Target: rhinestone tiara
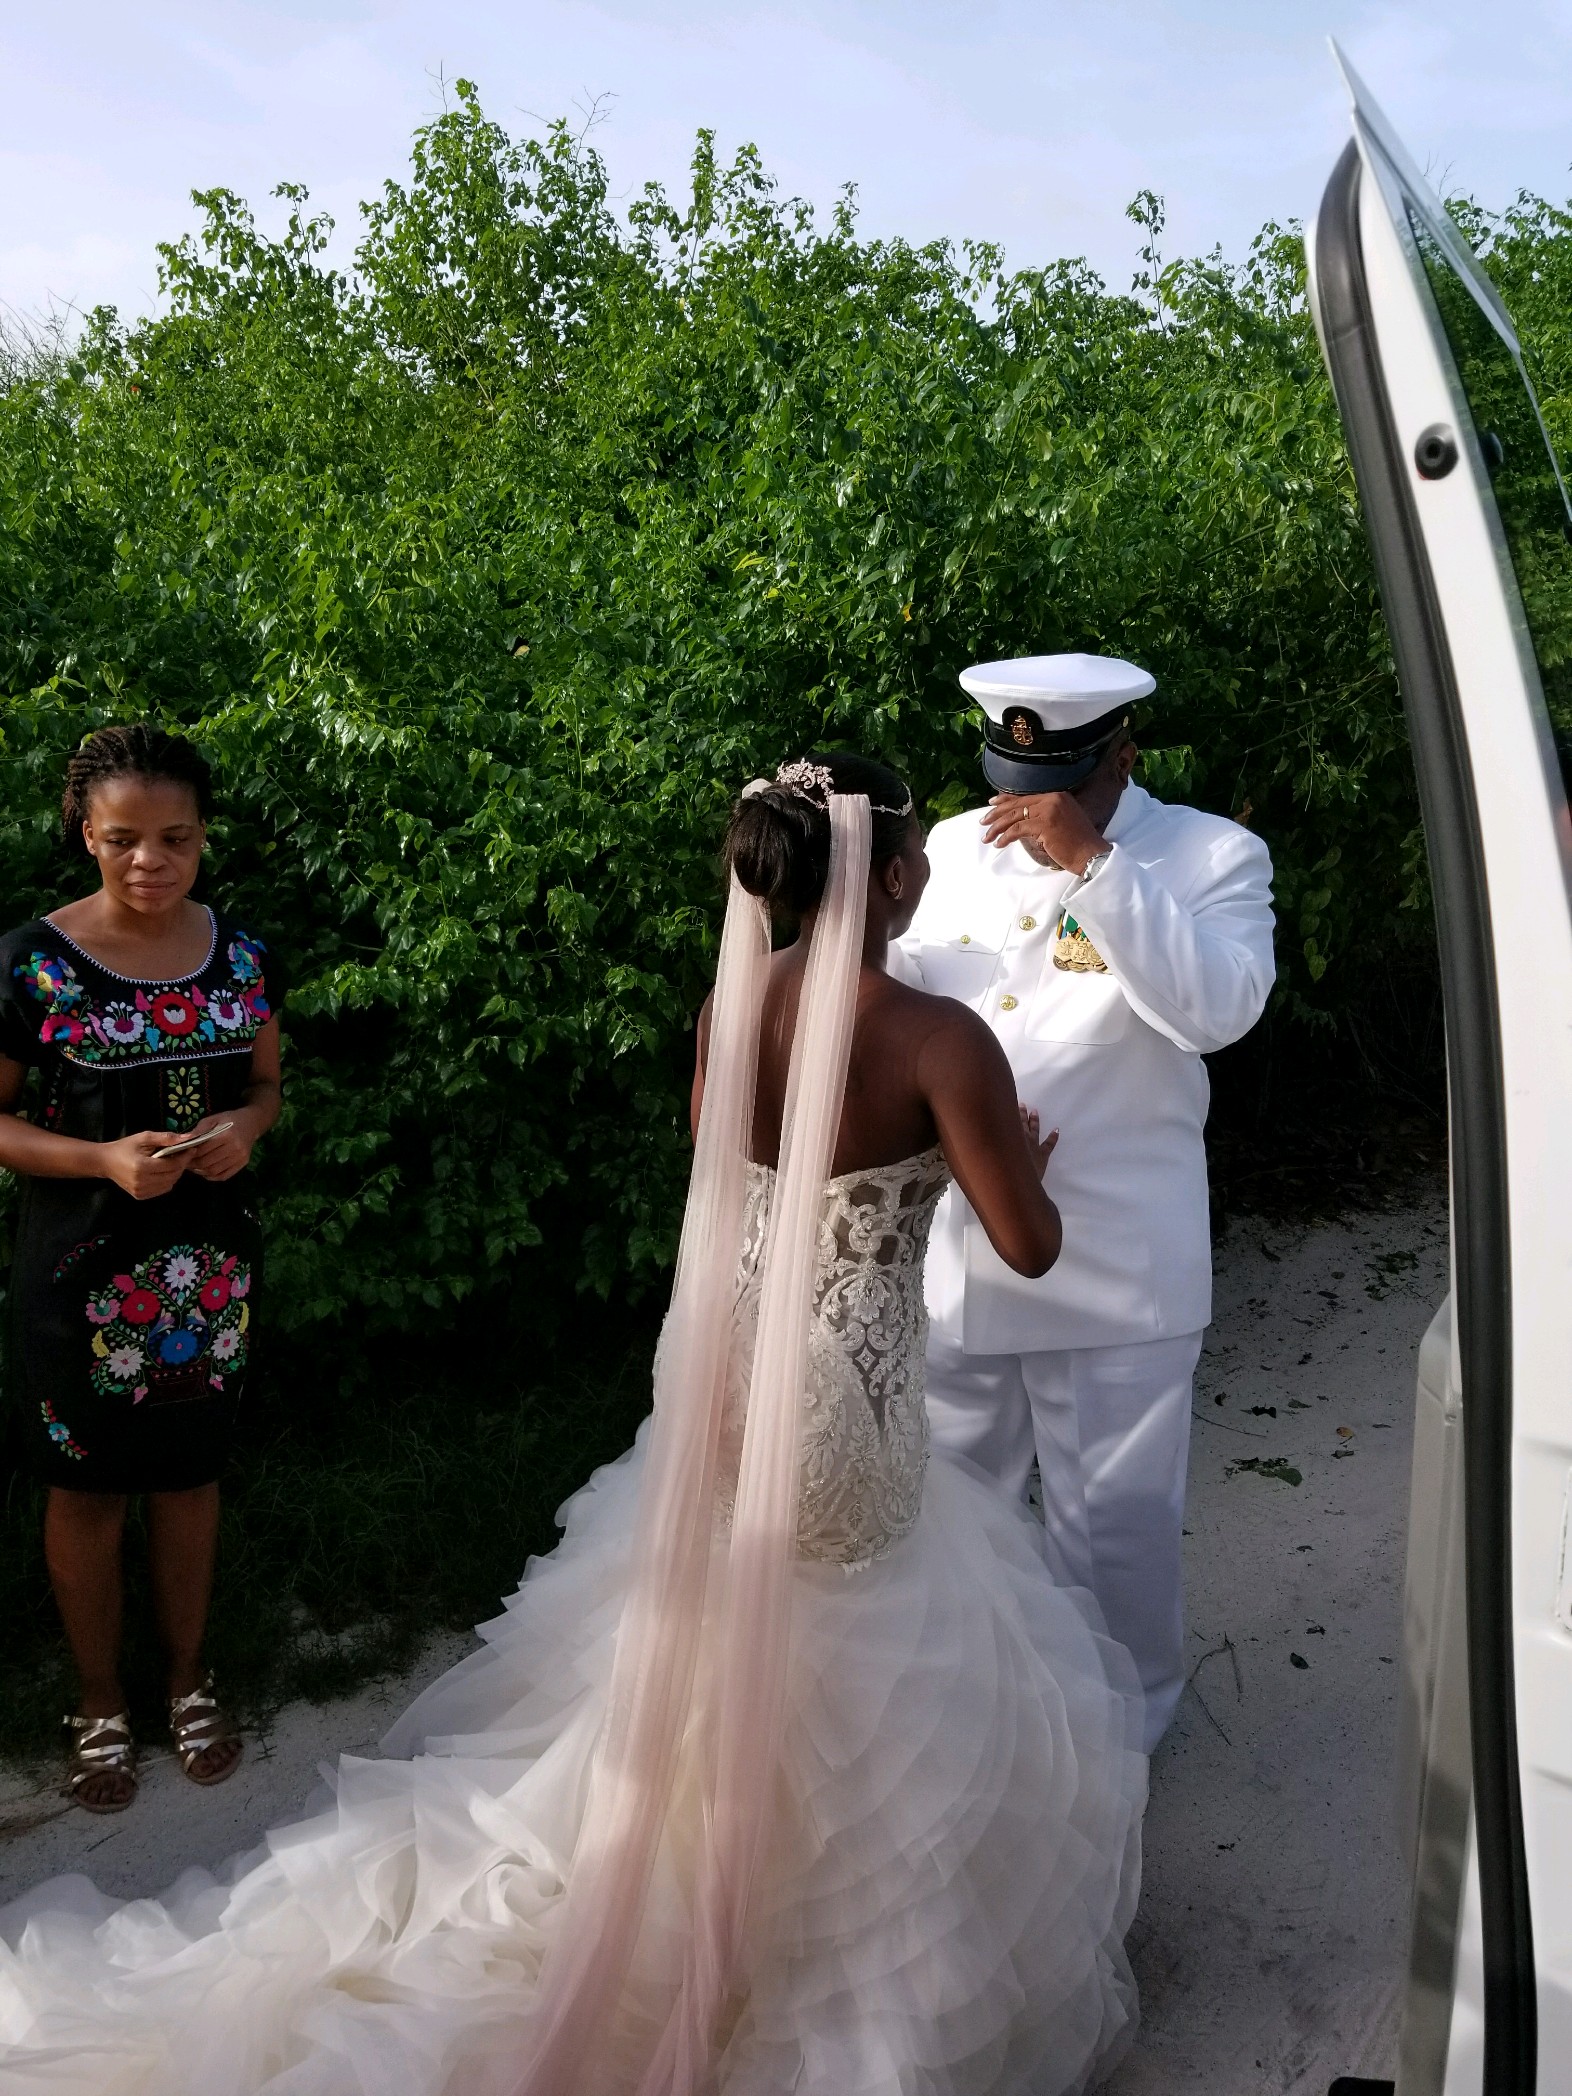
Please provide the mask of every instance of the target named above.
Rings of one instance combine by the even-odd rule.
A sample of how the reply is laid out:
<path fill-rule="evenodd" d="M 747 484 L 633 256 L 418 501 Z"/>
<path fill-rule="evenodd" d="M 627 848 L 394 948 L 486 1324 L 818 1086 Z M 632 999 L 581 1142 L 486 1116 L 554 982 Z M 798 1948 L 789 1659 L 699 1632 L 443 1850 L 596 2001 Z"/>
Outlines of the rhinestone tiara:
<path fill-rule="evenodd" d="M 794 795 L 821 807 L 828 813 L 829 797 L 837 791 L 832 774 L 828 766 L 799 759 L 779 766 L 774 782 Z M 898 817 L 909 816 L 914 806 L 909 792 L 904 803 L 898 807 L 887 804 L 870 803 L 870 811 Z"/>
<path fill-rule="evenodd" d="M 812 763 L 806 760 L 797 760 L 780 765 L 775 776 L 775 782 L 797 797 L 813 802 L 827 810 L 830 796 L 835 792 L 833 776 L 828 766 Z"/>

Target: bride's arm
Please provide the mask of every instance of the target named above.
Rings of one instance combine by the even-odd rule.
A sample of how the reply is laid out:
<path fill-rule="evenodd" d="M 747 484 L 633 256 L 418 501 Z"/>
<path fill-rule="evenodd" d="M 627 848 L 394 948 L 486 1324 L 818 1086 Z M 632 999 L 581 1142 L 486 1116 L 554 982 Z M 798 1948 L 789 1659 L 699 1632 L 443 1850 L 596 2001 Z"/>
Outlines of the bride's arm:
<path fill-rule="evenodd" d="M 936 998 L 934 1021 L 918 1052 L 916 1080 L 931 1110 L 950 1170 L 1002 1261 L 1028 1278 L 1044 1274 L 1058 1258 L 1062 1240 L 1059 1212 L 1043 1186 L 1043 1173 L 1057 1133 L 1037 1144 L 1024 1125 L 1008 1060 L 990 1028 L 964 1005 Z"/>

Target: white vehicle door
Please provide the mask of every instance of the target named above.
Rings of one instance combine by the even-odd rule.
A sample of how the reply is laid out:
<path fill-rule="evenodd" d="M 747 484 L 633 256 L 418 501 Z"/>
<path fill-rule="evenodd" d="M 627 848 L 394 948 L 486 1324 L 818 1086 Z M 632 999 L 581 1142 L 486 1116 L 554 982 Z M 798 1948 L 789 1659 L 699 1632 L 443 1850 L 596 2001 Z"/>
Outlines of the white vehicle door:
<path fill-rule="evenodd" d="M 1414 1914 L 1397 2096 L 1563 2096 L 1572 2090 L 1572 1092 L 1572 831 L 1553 729 L 1572 729 L 1572 566 L 1568 503 L 1509 314 L 1453 223 L 1347 65 L 1355 134 L 1329 181 L 1309 243 L 1312 302 L 1354 466 L 1409 723 L 1432 878 L 1448 1041 L 1453 1285 L 1449 1319 L 1433 1333 L 1422 1368 L 1409 1586 L 1409 1745 Z"/>

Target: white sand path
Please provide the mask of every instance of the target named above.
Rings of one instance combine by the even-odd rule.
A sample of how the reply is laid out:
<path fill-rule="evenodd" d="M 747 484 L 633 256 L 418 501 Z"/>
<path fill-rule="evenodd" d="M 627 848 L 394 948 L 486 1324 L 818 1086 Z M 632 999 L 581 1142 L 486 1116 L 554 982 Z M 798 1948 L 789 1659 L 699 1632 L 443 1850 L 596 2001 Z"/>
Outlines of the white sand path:
<path fill-rule="evenodd" d="M 1109 2088 L 1123 2096 L 1324 2096 L 1337 2074 L 1392 2075 L 1406 1924 L 1406 1881 L 1393 1831 L 1402 1580 L 1417 1347 L 1447 1284 L 1446 1202 L 1439 1188 L 1429 1199 L 1308 1231 L 1239 1223 L 1219 1248 L 1215 1321 L 1199 1371 L 1187 1518 L 1191 1688 L 1153 1762 L 1142 1902 L 1131 1945 L 1143 2002 L 1143 2036 Z M 1279 1460 L 1302 1479 L 1298 1486 L 1238 1465 Z"/>
<path fill-rule="evenodd" d="M 1125 2096 L 1323 2096 L 1337 2073 L 1391 2074 L 1404 1921 L 1404 1880 L 1392 1832 L 1401 1581 L 1416 1348 L 1446 1284 L 1446 1209 L 1440 1192 L 1396 1208 L 1310 1229 L 1239 1222 L 1219 1246 L 1216 1316 L 1198 1379 L 1187 1551 L 1192 1685 L 1153 1764 L 1142 1905 L 1131 1941 L 1145 2018 L 1137 2046 L 1108 2087 Z M 217 1863 L 299 1808 L 325 1761 L 370 1750 L 399 1708 L 471 1641 L 437 1639 L 412 1674 L 332 1705 L 285 1708 L 232 1782 L 205 1792 L 183 1780 L 167 1755 L 150 1757 L 134 1809 L 116 1818 L 92 1818 L 66 1805 L 34 1773 L 0 1773 L 0 1904 L 47 1875 L 82 1869 L 118 1896 L 153 1894 L 192 1863 Z"/>

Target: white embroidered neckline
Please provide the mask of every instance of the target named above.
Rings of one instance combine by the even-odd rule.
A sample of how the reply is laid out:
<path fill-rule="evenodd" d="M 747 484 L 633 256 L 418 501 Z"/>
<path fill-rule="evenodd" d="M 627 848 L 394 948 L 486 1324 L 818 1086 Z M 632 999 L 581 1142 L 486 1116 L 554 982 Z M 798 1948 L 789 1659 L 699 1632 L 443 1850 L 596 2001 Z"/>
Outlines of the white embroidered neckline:
<path fill-rule="evenodd" d="M 209 919 L 210 935 L 206 956 L 197 967 L 182 974 L 139 977 L 125 975 L 109 967 L 76 941 L 47 914 L 41 921 L 83 958 L 110 979 L 140 987 L 152 985 L 171 987 L 196 980 L 212 963 L 217 951 L 218 929 L 216 915 L 211 906 L 201 905 Z"/>

